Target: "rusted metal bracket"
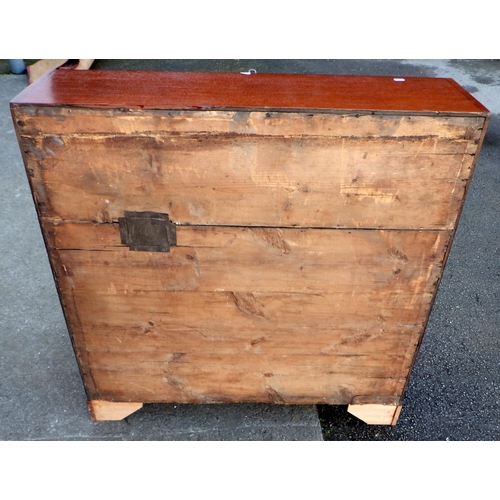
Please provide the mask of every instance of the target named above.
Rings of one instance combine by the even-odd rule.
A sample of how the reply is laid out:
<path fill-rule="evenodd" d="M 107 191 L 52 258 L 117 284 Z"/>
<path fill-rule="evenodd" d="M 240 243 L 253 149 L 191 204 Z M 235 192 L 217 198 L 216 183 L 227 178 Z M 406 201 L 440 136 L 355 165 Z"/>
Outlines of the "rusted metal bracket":
<path fill-rule="evenodd" d="M 171 246 L 176 246 L 176 226 L 169 219 L 168 214 L 152 212 L 132 212 L 126 211 L 125 216 L 118 219 L 119 223 L 121 240 L 122 244 L 129 246 L 130 250 L 139 251 L 162 252 L 169 252 Z"/>

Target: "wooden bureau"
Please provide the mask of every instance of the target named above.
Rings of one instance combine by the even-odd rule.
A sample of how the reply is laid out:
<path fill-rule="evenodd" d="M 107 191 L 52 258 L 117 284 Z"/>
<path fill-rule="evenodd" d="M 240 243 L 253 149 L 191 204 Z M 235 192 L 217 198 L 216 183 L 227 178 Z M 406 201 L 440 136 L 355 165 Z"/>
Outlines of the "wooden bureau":
<path fill-rule="evenodd" d="M 205 403 L 261 402 L 283 404 L 349 404 L 349 411 L 369 424 L 395 424 L 412 368 L 418 352 L 489 119 L 489 111 L 451 79 L 308 75 L 55 70 L 33 83 L 11 102 L 12 114 L 52 268 L 94 420 L 122 419 L 148 402 Z"/>

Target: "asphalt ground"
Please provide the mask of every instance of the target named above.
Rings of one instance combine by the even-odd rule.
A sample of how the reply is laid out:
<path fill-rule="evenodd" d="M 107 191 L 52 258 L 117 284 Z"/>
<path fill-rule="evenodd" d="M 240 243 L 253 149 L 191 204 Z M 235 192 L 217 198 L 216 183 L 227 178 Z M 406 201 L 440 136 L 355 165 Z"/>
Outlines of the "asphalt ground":
<path fill-rule="evenodd" d="M 500 150 L 500 60 L 125 60 L 96 60 L 91 69 L 126 69 L 176 71 L 241 71 L 253 68 L 260 72 L 452 77 L 492 111 L 492 117 L 426 333 L 403 403 L 403 409 L 396 427 L 369 426 L 349 415 L 343 406 L 221 405 L 148 405 L 121 422 L 92 422 L 87 411 L 85 395 L 51 273 L 10 115 L 9 101 L 27 85 L 27 75 L 8 75 L 4 61 L 0 61 L 0 178 L 2 189 L 0 200 L 0 441 L 497 441 L 500 437 L 500 226 L 498 219 L 500 196 L 499 154 Z"/>

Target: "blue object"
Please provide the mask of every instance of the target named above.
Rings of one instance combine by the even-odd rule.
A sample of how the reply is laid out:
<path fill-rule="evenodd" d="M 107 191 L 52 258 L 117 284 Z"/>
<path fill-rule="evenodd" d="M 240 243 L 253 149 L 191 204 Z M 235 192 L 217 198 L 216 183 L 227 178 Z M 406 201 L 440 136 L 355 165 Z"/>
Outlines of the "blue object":
<path fill-rule="evenodd" d="M 9 67 L 10 67 L 10 71 L 15 74 L 21 74 L 25 72 L 26 71 L 26 67 L 23 59 L 8 59 Z"/>

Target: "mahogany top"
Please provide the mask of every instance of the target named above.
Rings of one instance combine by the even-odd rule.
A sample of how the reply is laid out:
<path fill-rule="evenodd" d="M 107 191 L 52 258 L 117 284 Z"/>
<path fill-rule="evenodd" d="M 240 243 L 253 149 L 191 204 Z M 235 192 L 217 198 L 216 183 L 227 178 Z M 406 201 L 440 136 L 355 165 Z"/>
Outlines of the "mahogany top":
<path fill-rule="evenodd" d="M 185 110 L 202 109 L 316 110 L 395 111 L 423 113 L 482 114 L 490 112 L 452 79 L 442 78 L 366 76 L 291 74 L 263 74 L 172 72 L 105 70 L 59 70 L 51 71 L 30 85 L 10 102 L 14 105 L 26 104 L 43 105 L 62 105 L 83 107 L 167 109 Z"/>

